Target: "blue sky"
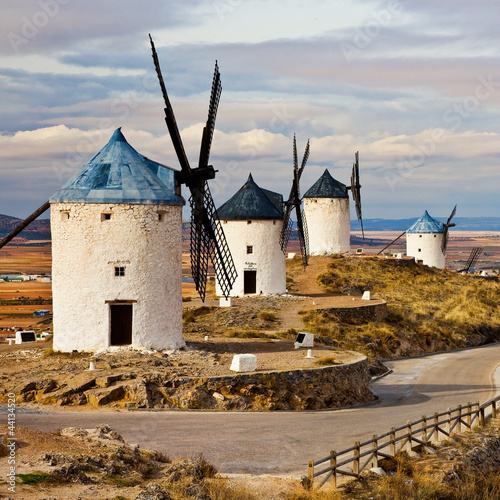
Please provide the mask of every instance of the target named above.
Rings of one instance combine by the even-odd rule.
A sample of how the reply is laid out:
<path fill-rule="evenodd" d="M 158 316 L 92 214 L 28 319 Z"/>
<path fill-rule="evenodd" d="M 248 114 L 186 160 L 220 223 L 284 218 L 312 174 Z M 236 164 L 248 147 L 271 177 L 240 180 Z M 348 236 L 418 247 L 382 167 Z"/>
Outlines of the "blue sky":
<path fill-rule="evenodd" d="M 335 178 L 347 184 L 355 150 L 360 151 L 363 209 L 364 218 L 392 218 L 419 217 L 426 208 L 434 216 L 447 216 L 456 202 L 459 216 L 500 216 L 497 199 L 500 182 L 500 53 L 499 34 L 500 4 L 490 1 L 440 0 L 343 1 L 253 0 L 175 1 L 17 0 L 2 6 L 0 25 L 0 213 L 23 217 L 35 210 L 104 145 L 119 125 L 132 146 L 150 158 L 179 167 L 163 120 L 163 105 L 151 58 L 147 33 L 154 36 L 167 86 L 191 165 L 196 165 L 215 59 L 219 60 L 223 89 L 210 160 L 219 172 L 211 187 L 217 206 L 224 202 L 244 183 L 250 171 L 260 186 L 287 194 L 291 184 L 292 137 L 296 132 L 300 155 L 309 137 L 312 151 L 301 184 L 304 193 L 327 167 Z"/>

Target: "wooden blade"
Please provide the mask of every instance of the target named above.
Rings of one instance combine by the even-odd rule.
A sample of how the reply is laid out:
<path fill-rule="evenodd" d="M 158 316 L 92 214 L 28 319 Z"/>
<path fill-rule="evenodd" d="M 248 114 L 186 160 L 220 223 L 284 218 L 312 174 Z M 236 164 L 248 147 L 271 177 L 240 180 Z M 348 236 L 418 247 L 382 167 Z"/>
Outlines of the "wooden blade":
<path fill-rule="evenodd" d="M 219 68 L 216 60 L 213 80 L 207 119 L 206 126 L 204 127 L 200 151 L 199 164 L 200 169 L 208 166 L 209 157 L 215 125 L 216 116 L 222 90 Z"/>
<path fill-rule="evenodd" d="M 448 240 L 448 235 L 449 227 L 446 225 L 444 225 L 444 230 L 442 244 L 441 248 L 443 253 L 445 253 L 447 248 Z"/>
<path fill-rule="evenodd" d="M 457 208 L 457 206 L 456 204 L 450 215 L 447 221 L 446 225 L 449 227 L 450 227 L 450 223 L 453 217 L 455 216 Z"/>
<path fill-rule="evenodd" d="M 28 226 L 37 218 L 46 211 L 50 207 L 50 203 L 48 201 L 28 217 L 20 223 L 6 236 L 0 241 L 0 249 L 8 243 L 24 229 Z"/>
<path fill-rule="evenodd" d="M 301 176 L 307 162 L 310 152 L 310 140 L 308 139 L 305 150 L 301 165 L 300 169 L 299 170 L 299 181 Z"/>
<path fill-rule="evenodd" d="M 290 216 L 292 207 L 287 204 L 284 209 L 284 213 L 282 230 L 280 236 L 280 247 L 285 255 L 286 251 L 293 223 Z"/>
<path fill-rule="evenodd" d="M 152 39 L 151 35 L 149 35 L 152 51 L 152 55 L 156 71 L 166 107 L 164 108 L 165 114 L 165 119 L 174 148 L 180 164 L 181 168 L 184 173 L 190 173 L 191 169 L 184 148 L 171 104 L 169 100 L 160 67 L 159 61 L 153 40 Z"/>
<path fill-rule="evenodd" d="M 360 190 L 361 188 L 359 176 L 359 152 L 355 152 L 355 161 L 353 165 L 352 173 L 351 178 L 351 186 L 350 186 L 354 201 L 356 210 L 357 218 L 360 222 L 362 233 L 363 240 L 365 238 L 362 218 L 361 197 Z"/>
<path fill-rule="evenodd" d="M 237 276 L 236 269 L 220 222 L 207 182 L 190 187 L 192 195 L 190 199 L 191 209 L 191 261 L 192 275 L 198 292 L 203 302 L 205 299 L 209 259 L 213 264 L 219 285 L 225 297 L 228 297 Z"/>
<path fill-rule="evenodd" d="M 295 172 L 298 172 L 298 163 L 297 152 L 296 137 L 294 133 L 293 146 L 293 158 L 294 174 L 295 176 Z"/>
<path fill-rule="evenodd" d="M 385 250 L 391 246 L 404 235 L 406 234 L 406 231 L 405 231 L 398 236 L 398 237 L 393 240 L 381 250 L 376 254 L 378 255 L 382 254 Z"/>
<path fill-rule="evenodd" d="M 296 212 L 298 231 L 300 246 L 304 269 L 308 266 L 309 253 L 308 234 L 306 222 L 304 217 L 299 203 L 296 206 Z"/>

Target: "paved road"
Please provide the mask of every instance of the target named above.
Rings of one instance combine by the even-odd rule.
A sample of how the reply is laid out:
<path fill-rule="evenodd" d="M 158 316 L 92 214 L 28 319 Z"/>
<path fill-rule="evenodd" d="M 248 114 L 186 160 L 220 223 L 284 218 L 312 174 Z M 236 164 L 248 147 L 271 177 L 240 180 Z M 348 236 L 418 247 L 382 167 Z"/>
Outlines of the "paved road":
<path fill-rule="evenodd" d="M 201 452 L 218 467 L 221 472 L 234 473 L 304 475 L 306 470 L 307 459 L 325 457 L 331 449 L 339 450 L 351 446 L 355 440 L 367 438 L 388 431 L 390 427 L 404 424 L 408 419 L 412 420 L 468 402 L 484 402 L 500 392 L 500 344 L 465 351 L 437 354 L 421 358 L 393 361 L 386 363 L 394 372 L 372 384 L 372 390 L 379 396 L 379 401 L 360 408 L 334 411 L 307 412 L 253 413 L 163 411 L 159 412 L 136 411 L 104 412 L 67 411 L 20 412 L 17 419 L 18 425 L 52 431 L 66 426 L 90 427 L 103 423 L 111 424 L 129 443 L 138 443 L 141 447 L 157 449 L 173 457 L 181 455 L 192 456 Z"/>

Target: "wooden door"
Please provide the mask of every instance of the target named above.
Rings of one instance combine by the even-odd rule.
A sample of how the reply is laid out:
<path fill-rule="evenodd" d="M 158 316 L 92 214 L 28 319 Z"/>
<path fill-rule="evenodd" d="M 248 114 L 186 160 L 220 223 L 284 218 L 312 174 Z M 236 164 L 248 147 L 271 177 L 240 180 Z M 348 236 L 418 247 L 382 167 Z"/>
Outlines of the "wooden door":
<path fill-rule="evenodd" d="M 111 318 L 111 338 L 110 345 L 114 346 L 125 345 L 130 345 L 132 342 L 132 304 L 110 304 Z"/>
<path fill-rule="evenodd" d="M 256 293 L 256 277 L 257 271 L 253 270 L 245 270 L 244 273 L 244 294 L 252 294 Z"/>

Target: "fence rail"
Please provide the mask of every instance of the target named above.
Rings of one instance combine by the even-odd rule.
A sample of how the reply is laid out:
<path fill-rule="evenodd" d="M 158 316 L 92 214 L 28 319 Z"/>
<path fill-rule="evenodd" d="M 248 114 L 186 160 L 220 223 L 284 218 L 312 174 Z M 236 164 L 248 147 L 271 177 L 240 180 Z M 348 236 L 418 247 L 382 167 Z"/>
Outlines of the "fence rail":
<path fill-rule="evenodd" d="M 333 450 L 328 456 L 318 460 L 310 460 L 308 464 L 307 485 L 310 489 L 315 486 L 315 480 L 319 478 L 318 489 L 331 479 L 337 487 L 337 476 L 341 475 L 359 478 L 362 472 L 369 468 L 378 467 L 378 459 L 383 458 L 389 458 L 404 450 L 410 451 L 415 445 L 426 447 L 444 437 L 450 437 L 453 432 L 460 433 L 463 429 L 471 429 L 473 425 L 484 426 L 489 419 L 496 418 L 498 409 L 497 404 L 500 400 L 500 395 L 482 404 L 469 402 L 466 406 L 459 405 L 454 409 L 450 409 L 441 413 L 436 412 L 431 416 L 424 416 L 420 419 L 413 422 L 407 421 L 406 425 L 398 427 L 392 427 L 390 431 L 372 438 L 363 442 L 356 441 L 353 446 L 338 452 Z M 350 470 L 344 467 L 352 463 Z"/>

